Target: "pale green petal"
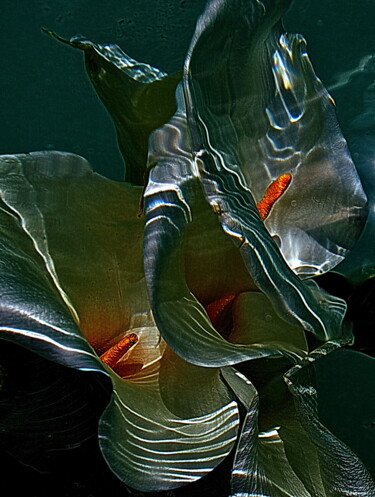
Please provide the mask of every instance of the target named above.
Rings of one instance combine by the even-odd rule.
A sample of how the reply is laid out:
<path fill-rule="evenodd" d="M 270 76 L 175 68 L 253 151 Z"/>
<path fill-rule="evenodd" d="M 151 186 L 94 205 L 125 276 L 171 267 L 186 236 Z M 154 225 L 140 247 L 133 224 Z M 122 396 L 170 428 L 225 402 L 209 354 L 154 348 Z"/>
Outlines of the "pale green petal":
<path fill-rule="evenodd" d="M 245 222 L 244 213 L 239 213 L 240 219 L 227 215 L 226 220 L 239 229 L 239 251 L 226 245 L 218 218 L 226 216 L 225 211 L 217 211 L 206 203 L 202 197 L 201 180 L 205 185 L 205 178 L 200 176 L 199 158 L 194 161 L 190 149 L 190 136 L 187 123 L 181 88 L 177 94 L 179 109 L 169 123 L 152 134 L 150 142 L 150 162 L 152 166 L 145 194 L 145 267 L 153 314 L 162 336 L 173 349 L 186 360 L 198 365 L 222 366 L 268 355 L 289 355 L 290 350 L 268 343 L 260 345 L 233 344 L 225 340 L 212 325 L 202 305 L 196 297 L 201 297 L 203 292 L 196 292 L 200 281 L 202 289 L 209 281 L 208 290 L 212 298 L 242 291 L 262 290 L 270 301 L 269 305 L 281 319 L 293 326 L 310 331 L 321 337 L 341 335 L 340 324 L 346 309 L 345 302 L 322 292 L 316 284 L 304 282 L 290 270 L 266 229 L 255 208 Z M 247 269 L 239 259 L 240 254 L 247 263 Z M 236 196 L 228 199 L 236 206 Z M 216 294 L 211 293 L 216 280 Z M 243 226 L 247 227 L 245 233 L 241 233 Z M 292 352 L 290 357 L 297 358 Z M 249 208 L 253 205 L 250 199 Z"/>
<path fill-rule="evenodd" d="M 67 296 L 56 283 L 56 275 L 52 264 L 46 265 L 46 254 L 29 234 L 26 221 L 19 213 L 3 201 L 5 183 L 1 180 L 0 219 L 0 287 L 1 395 L 1 446 L 14 457 L 26 463 L 38 467 L 48 461 L 49 450 L 70 448 L 79 444 L 92 435 L 100 415 L 110 396 L 111 387 L 108 375 L 94 351 L 82 334 L 77 324 L 73 307 L 67 307 Z M 15 156 L 5 156 L 0 159 L 1 178 L 11 187 L 7 194 L 13 197 L 20 195 L 19 199 L 25 206 L 31 196 L 22 197 L 23 188 L 17 195 L 16 189 L 22 177 L 15 166 Z M 93 400 L 93 385 L 98 389 Z M 31 203 L 30 211 L 37 207 Z M 69 159 L 65 165 L 73 165 Z M 107 393 L 103 387 L 108 387 Z"/>
<path fill-rule="evenodd" d="M 100 362 L 87 342 L 82 335 L 64 300 L 54 284 L 53 278 L 47 269 L 43 259 L 35 249 L 33 241 L 25 230 L 23 220 L 1 200 L 0 211 L 1 234 L 0 245 L 1 267 L 0 283 L 1 295 L 1 307 L 0 338 L 16 343 L 46 358 L 64 365 L 78 369 L 97 371 L 104 371 Z"/>
<path fill-rule="evenodd" d="M 100 421 L 99 434 L 102 451 L 111 469 L 128 485 L 141 490 L 157 490 L 177 487 L 196 480 L 211 471 L 229 454 L 235 443 L 240 419 L 235 398 L 222 381 L 219 369 L 198 367 L 181 360 L 162 340 L 149 310 L 144 280 L 141 254 L 143 222 L 137 217 L 139 189 L 107 180 L 93 173 L 81 157 L 56 152 L 2 157 L 2 173 L 0 177 L 5 232 L 10 238 L 1 255 L 9 257 L 10 262 L 5 282 L 11 287 L 10 300 L 19 310 L 16 321 L 9 311 L 4 315 L 3 324 L 4 337 L 51 359 L 75 368 L 105 371 L 112 379 L 114 390 L 113 397 Z M 137 333 L 138 341 L 120 360 L 123 378 L 101 363 L 79 330 L 74 317 L 91 343 L 109 346 L 128 333 Z M 13 320 L 10 326 L 5 319 L 9 316 Z"/>
<path fill-rule="evenodd" d="M 48 341 L 48 327 L 43 330 L 46 340 L 31 339 L 27 341 L 11 331 L 1 330 L 0 335 L 0 378 L 1 390 L 0 443 L 3 463 L 5 454 L 11 460 L 16 460 L 46 473 L 51 470 L 56 462 L 51 452 L 75 448 L 97 434 L 98 420 L 111 397 L 112 387 L 109 377 L 93 372 L 101 367 L 96 359 L 82 361 L 85 347 L 81 347 L 77 340 L 76 348 L 81 348 L 81 353 L 66 349 L 62 352 L 62 346 L 67 343 L 63 336 L 54 337 L 59 346 Z M 31 318 L 28 322 L 30 336 L 35 329 Z M 1 310 L 1 315 L 6 322 L 4 306 Z M 27 307 L 26 297 L 23 309 Z M 10 476 L 15 477 L 14 470 Z M 74 368 L 86 369 L 80 371 Z M 15 345 L 20 342 L 23 346 Z M 51 304 L 49 310 L 53 309 Z"/>
<path fill-rule="evenodd" d="M 286 355 L 289 353 L 301 358 L 305 356 L 308 349 L 304 330 L 301 327 L 293 326 L 282 320 L 274 311 L 270 302 L 265 295 L 258 292 L 247 292 L 239 295 L 235 300 L 232 307 L 233 324 L 233 328 L 229 338 L 230 342 L 248 344 L 261 349 L 265 345 L 273 347 Z"/>

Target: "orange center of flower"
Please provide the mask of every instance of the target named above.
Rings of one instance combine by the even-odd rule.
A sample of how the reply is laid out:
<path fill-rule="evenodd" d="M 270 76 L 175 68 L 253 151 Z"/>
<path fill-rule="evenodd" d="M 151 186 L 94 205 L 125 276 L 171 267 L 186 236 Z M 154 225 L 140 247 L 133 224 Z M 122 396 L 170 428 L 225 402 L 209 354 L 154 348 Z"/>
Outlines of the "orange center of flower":
<path fill-rule="evenodd" d="M 128 350 L 135 345 L 138 341 L 138 336 L 134 333 L 130 333 L 123 338 L 117 343 L 104 352 L 100 357 L 101 360 L 113 369 L 114 369 L 117 363 Z"/>
<path fill-rule="evenodd" d="M 287 173 L 280 176 L 270 184 L 265 193 L 263 197 L 257 204 L 257 208 L 262 219 L 265 220 L 269 214 L 272 207 L 276 201 L 285 191 L 289 185 L 292 178 L 291 174 Z"/>
<path fill-rule="evenodd" d="M 230 293 L 216 300 L 205 306 L 205 309 L 214 327 L 218 327 L 219 320 L 227 306 L 238 296 L 234 293 Z"/>

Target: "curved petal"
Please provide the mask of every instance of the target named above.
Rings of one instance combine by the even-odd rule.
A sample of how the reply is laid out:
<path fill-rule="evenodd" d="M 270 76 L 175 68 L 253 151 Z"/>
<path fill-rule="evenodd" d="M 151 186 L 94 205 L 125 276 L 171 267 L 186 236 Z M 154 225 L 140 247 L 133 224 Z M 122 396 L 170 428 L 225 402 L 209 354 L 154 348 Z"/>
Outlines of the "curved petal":
<path fill-rule="evenodd" d="M 1 385 L 1 395 L 0 440 L 1 450 L 9 454 L 10 460 L 15 459 L 42 472 L 47 472 L 51 469 L 53 458 L 51 451 L 75 448 L 90 438 L 97 435 L 98 421 L 111 396 L 112 386 L 108 378 L 98 374 L 79 371 L 61 366 L 9 341 L 1 340 L 0 357 Z"/>
<path fill-rule="evenodd" d="M 188 149 L 186 122 L 183 114 L 176 114 L 169 124 L 153 135 L 155 142 L 150 155 L 158 163 L 150 170 L 148 185 L 145 192 L 145 209 L 146 215 L 145 238 L 145 262 L 146 274 L 154 316 L 163 337 L 167 342 L 181 357 L 198 365 L 220 366 L 230 364 L 268 353 L 274 354 L 275 350 L 260 351 L 230 343 L 222 338 L 212 325 L 203 307 L 191 292 L 186 283 L 183 264 L 184 250 L 182 243 L 183 234 L 187 226 L 192 220 L 191 206 L 197 196 L 197 181 L 192 172 L 193 166 Z M 216 231 L 210 230 L 211 239 L 206 241 L 216 247 L 216 239 L 223 235 L 217 222 Z M 201 204 L 208 214 L 208 220 L 212 215 L 206 205 Z M 205 222 L 199 231 L 203 235 Z M 166 138 L 172 135 L 171 139 Z"/>
<path fill-rule="evenodd" d="M 301 327 L 293 326 L 286 322 L 280 319 L 273 309 L 271 304 L 265 295 L 258 292 L 244 292 L 235 299 L 232 307 L 233 323 L 233 327 L 229 339 L 231 342 L 249 344 L 260 348 L 265 345 L 271 346 L 287 355 L 287 351 L 293 356 L 301 358 L 307 354 L 308 348 L 304 331 Z"/>
<path fill-rule="evenodd" d="M 131 487 L 143 491 L 165 490 L 178 487 L 197 480 L 212 470 L 228 455 L 235 444 L 239 422 L 238 408 L 233 396 L 226 388 L 220 377 L 218 369 L 198 367 L 183 361 L 169 347 L 159 346 L 154 347 L 154 362 L 133 377 L 122 379 L 113 373 L 114 395 L 100 422 L 100 444 L 102 452 L 113 472 Z M 142 327 L 144 336 L 156 337 L 158 333 L 151 319 L 147 318 Z"/>
<path fill-rule="evenodd" d="M 76 368 L 103 371 L 112 378 L 114 390 L 113 397 L 101 419 L 99 433 L 102 452 L 113 472 L 129 485 L 142 490 L 157 490 L 179 486 L 197 479 L 210 471 L 226 457 L 235 444 L 239 421 L 238 406 L 222 381 L 218 369 L 197 367 L 182 360 L 168 348 L 160 336 L 149 311 L 140 249 L 142 221 L 137 217 L 137 200 L 140 189 L 106 180 L 92 173 L 83 159 L 69 154 L 50 152 L 1 158 L 2 173 L 0 179 L 3 202 L 4 247 L 1 259 L 9 265 L 3 275 L 4 282 L 2 303 L 5 308 L 6 296 L 18 309 L 17 319 L 26 321 L 20 324 L 13 319 L 11 327 L 7 322 L 8 310 L 2 317 L 4 337 L 52 360 Z M 99 360 L 80 331 L 74 319 L 79 323 L 86 338 L 99 349 L 106 348 L 131 332 L 137 335 L 137 342 L 115 363 L 115 372 Z"/>
<path fill-rule="evenodd" d="M 1 315 L 0 326 L 0 337 L 29 349 L 46 358 L 64 365 L 85 370 L 104 371 L 100 362 L 82 335 L 69 309 L 54 284 L 53 277 L 46 268 L 43 259 L 36 250 L 32 240 L 24 229 L 22 221 L 15 212 L 11 210 L 1 200 L 0 218 L 2 235 L 0 242 L 0 249 L 2 270 L 0 280 L 1 292 L 0 311 Z"/>
<path fill-rule="evenodd" d="M 76 315 L 65 294 L 59 291 L 52 266 L 47 268 L 44 258 L 26 229 L 24 220 L 0 199 L 0 224 L 1 228 L 0 249 L 1 270 L 0 279 L 0 330 L 1 352 L 0 360 L 1 382 L 1 447 L 22 462 L 43 469 L 48 468 L 48 451 L 74 447 L 96 432 L 98 419 L 109 399 L 111 387 L 108 375 L 95 353 L 81 333 L 75 319 Z M 1 170 L 11 182 L 11 175 L 18 176 L 10 158 L 1 158 Z M 67 366 L 69 371 L 61 367 Z"/>
<path fill-rule="evenodd" d="M 111 116 L 116 128 L 118 143 L 125 162 L 125 180 L 134 184 L 143 185 L 145 180 L 148 139 L 151 132 L 169 120 L 176 109 L 174 94 L 177 85 L 181 78 L 181 74 L 168 75 L 162 71 L 147 64 L 136 61 L 121 50 L 117 45 L 109 44 L 102 45 L 94 43 L 85 39 L 73 38 L 69 41 L 61 38 L 54 33 L 46 32 L 61 41 L 84 51 L 85 56 L 86 70 L 95 89 Z"/>
<path fill-rule="evenodd" d="M 240 242 L 244 233 L 248 241 L 244 243 L 244 258 L 251 259 L 248 250 L 253 243 L 248 231 L 255 213 L 254 202 L 260 202 L 270 185 L 287 174 L 291 180 L 289 187 L 280 189 L 274 199 L 268 198 L 266 226 L 279 245 L 280 250 L 291 268 L 302 277 L 317 275 L 329 270 L 343 260 L 361 232 L 367 214 L 365 194 L 335 117 L 333 101 L 314 73 L 306 53 L 305 42 L 301 36 L 283 34 L 279 18 L 290 2 L 284 0 L 274 1 L 234 1 L 212 0 L 200 19 L 186 59 L 184 79 L 189 123 L 192 133 L 193 151 L 200 156 L 205 194 L 211 204 L 219 205 L 224 214 L 221 219 L 224 229 Z"/>

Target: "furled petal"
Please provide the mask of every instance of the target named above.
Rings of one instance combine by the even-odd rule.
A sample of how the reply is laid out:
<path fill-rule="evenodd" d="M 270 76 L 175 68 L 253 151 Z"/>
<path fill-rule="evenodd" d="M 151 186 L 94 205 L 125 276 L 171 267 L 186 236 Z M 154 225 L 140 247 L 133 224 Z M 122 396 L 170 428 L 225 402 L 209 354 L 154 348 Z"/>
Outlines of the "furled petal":
<path fill-rule="evenodd" d="M 285 351 L 294 352 L 296 357 L 304 357 L 308 348 L 305 333 L 301 327 L 293 326 L 286 322 L 280 319 L 273 309 L 271 304 L 265 295 L 259 292 L 244 292 L 237 297 L 232 305 L 233 327 L 229 337 L 230 341 L 236 343 L 252 344 L 260 347 L 265 344 L 270 345 L 281 351 Z"/>
<path fill-rule="evenodd" d="M 2 200 L 1 218 L 3 226 L 1 253 L 4 270 L 1 276 L 2 302 L 1 338 L 9 340 L 49 359 L 74 368 L 103 372 L 111 377 L 114 389 L 113 397 L 101 419 L 99 431 L 102 451 L 110 467 L 127 484 L 141 490 L 157 490 L 177 487 L 200 478 L 219 464 L 233 448 L 238 430 L 239 414 L 234 394 L 223 383 L 218 369 L 197 367 L 178 357 L 162 340 L 150 312 L 142 264 L 142 220 L 137 216 L 140 188 L 108 180 L 93 173 L 84 159 L 73 155 L 56 152 L 1 157 L 0 189 Z M 130 334 L 138 338 L 115 363 L 113 369 L 101 362 L 86 339 L 98 350 L 107 350 Z"/>
<path fill-rule="evenodd" d="M 375 230 L 375 139 L 373 131 L 368 129 L 360 130 L 360 138 L 357 138 L 354 147 L 354 153 L 358 156 L 356 162 L 368 197 L 369 207 L 369 214 L 363 231 L 355 246 L 348 256 L 334 271 L 342 275 L 356 285 L 362 283 L 366 280 L 375 276 L 375 252 L 374 248 Z M 369 111 L 365 101 L 364 106 L 364 115 L 359 117 L 365 122 L 368 122 L 366 113 L 372 112 L 371 107 Z"/>
<path fill-rule="evenodd" d="M 0 281 L 1 297 L 0 301 L 1 377 L 1 446 L 23 462 L 44 469 L 48 461 L 47 451 L 76 446 L 95 432 L 95 424 L 109 397 L 110 386 L 106 371 L 93 350 L 82 335 L 75 321 L 75 313 L 65 294 L 59 292 L 52 267 L 47 267 L 45 261 L 30 237 L 21 217 L 0 199 L 0 223 L 1 227 L 0 250 L 1 268 Z M 1 158 L 1 170 L 10 178 L 17 175 L 10 157 Z M 80 371 L 69 370 L 62 375 L 63 365 Z M 98 372 L 105 375 L 99 385 Z M 104 397 L 103 382 L 109 389 Z M 93 394 L 94 384 L 97 390 Z"/>
<path fill-rule="evenodd" d="M 1 200 L 1 235 L 0 245 L 2 270 L 1 275 L 1 307 L 0 334 L 1 338 L 17 343 L 41 355 L 46 358 L 67 366 L 85 370 L 103 371 L 102 367 L 91 348 L 81 334 L 74 319 L 75 313 L 66 295 L 58 291 L 54 283 L 55 276 L 52 266 L 48 267 L 25 229 L 23 220 Z M 8 178 L 12 177 L 11 165 L 12 161 L 8 158 L 4 158 L 1 165 L 5 167 Z M 73 311 L 73 315 L 69 312 L 69 308 Z"/>
<path fill-rule="evenodd" d="M 193 150 L 200 157 L 205 194 L 211 204 L 218 205 L 223 212 L 221 219 L 224 229 L 243 245 L 243 254 L 249 265 L 253 265 L 251 226 L 255 215 L 254 202 L 260 202 L 271 183 L 287 174 L 292 181 L 273 198 L 268 199 L 270 211 L 265 223 L 291 268 L 301 276 L 313 276 L 329 270 L 343 260 L 359 236 L 366 217 L 366 197 L 335 117 L 333 101 L 314 73 L 306 53 L 306 44 L 301 36 L 284 34 L 279 20 L 290 1 L 212 0 L 200 19 L 186 59 L 184 80 Z M 265 252 L 272 252 L 267 243 Z"/>
<path fill-rule="evenodd" d="M 187 284 L 185 273 L 190 274 L 191 266 L 184 267 L 185 248 L 183 242 L 184 231 L 189 239 L 188 225 L 192 222 L 192 232 L 196 231 L 210 249 L 210 258 L 205 258 L 209 268 L 201 267 L 201 286 L 206 287 L 204 275 L 212 272 L 211 280 L 216 280 L 216 292 L 226 292 L 225 284 L 230 285 L 232 280 L 225 266 L 217 269 L 219 273 L 215 272 L 215 248 L 220 251 L 221 240 L 225 240 L 219 224 L 203 199 L 199 195 L 199 184 L 194 174 L 194 168 L 189 151 L 189 136 L 187 132 L 185 116 L 182 108 L 166 126 L 154 133 L 150 153 L 151 161 L 158 163 L 150 171 L 148 184 L 145 194 L 146 227 L 145 232 L 145 258 L 146 276 L 150 291 L 153 312 L 164 339 L 183 358 L 197 365 L 222 366 L 265 355 L 275 355 L 286 352 L 265 342 L 255 345 L 233 344 L 224 339 L 212 325 L 202 305 L 193 294 Z M 238 265 L 242 272 L 236 273 L 236 281 L 232 290 L 253 289 L 254 286 L 246 271 Z M 234 264 L 239 256 L 231 245 L 227 252 L 229 257 L 233 252 Z M 220 271 L 224 274 L 226 282 L 221 286 Z M 183 107 L 183 101 L 179 92 L 179 105 Z M 189 261 L 194 259 L 194 254 L 187 257 Z M 210 227 L 208 232 L 204 232 L 206 225 Z M 198 248 L 191 243 L 192 251 Z M 190 281 L 196 279 L 190 275 Z M 232 262 L 228 259 L 229 268 Z"/>
<path fill-rule="evenodd" d="M 181 78 L 180 74 L 168 75 L 162 71 L 147 64 L 136 61 L 122 51 L 117 45 L 109 44 L 102 45 L 94 43 L 85 39 L 73 38 L 69 41 L 62 39 L 55 34 L 47 32 L 61 41 L 84 51 L 87 71 L 96 91 L 113 119 L 116 129 L 119 146 L 125 162 L 125 180 L 133 184 L 144 185 L 149 133 L 163 124 L 172 116 L 175 111 L 174 91 Z"/>
<path fill-rule="evenodd" d="M 343 497 L 349 495 L 368 497 L 375 495 L 375 485 L 364 466 L 354 454 L 319 422 L 318 415 L 313 362 L 345 343 L 346 338 L 338 342 L 329 342 L 309 355 L 303 362 L 293 368 L 285 374 L 285 384 L 282 380 L 282 376 L 278 375 L 270 382 L 268 397 L 274 401 L 269 406 L 263 397 L 261 404 L 261 410 L 259 415 L 259 400 L 255 395 L 247 405 L 248 412 L 243 427 L 235 459 L 232 482 L 233 497 L 249 497 L 254 495 L 295 497 Z M 262 409 L 267 412 L 262 417 Z"/>

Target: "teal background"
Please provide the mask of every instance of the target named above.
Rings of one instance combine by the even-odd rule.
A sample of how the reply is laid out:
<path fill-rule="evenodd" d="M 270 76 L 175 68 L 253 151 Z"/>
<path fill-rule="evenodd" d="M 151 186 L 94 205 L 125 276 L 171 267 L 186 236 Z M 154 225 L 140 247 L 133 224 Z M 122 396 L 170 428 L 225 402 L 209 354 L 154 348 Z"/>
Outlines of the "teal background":
<path fill-rule="evenodd" d="M 111 121 L 90 85 L 82 63 L 82 54 L 55 41 L 41 32 L 41 26 L 50 29 L 67 38 L 79 34 L 99 43 L 116 43 L 134 58 L 153 64 L 169 72 L 180 70 L 197 18 L 205 4 L 205 0 L 113 0 L 106 2 L 95 0 L 1 0 L 1 24 L 2 70 L 0 76 L 0 90 L 2 126 L 0 137 L 0 153 L 17 153 L 35 150 L 54 149 L 69 151 L 85 156 L 96 170 L 113 178 L 121 178 L 122 163 L 117 149 Z M 352 144 L 359 161 L 365 141 L 365 148 L 373 147 L 375 90 L 368 89 L 374 81 L 375 69 L 375 3 L 371 0 L 295 0 L 285 19 L 286 30 L 302 33 L 307 39 L 309 53 L 317 73 L 336 98 L 340 123 L 346 136 Z M 350 81 L 341 87 L 334 86 L 347 71 L 352 74 Z M 366 67 L 360 70 L 365 57 L 372 57 Z"/>
<path fill-rule="evenodd" d="M 1 23 L 2 69 L 0 77 L 0 94 L 3 127 L 0 138 L 0 153 L 17 153 L 35 150 L 55 149 L 73 152 L 85 156 L 97 171 L 116 179 L 122 178 L 122 161 L 118 152 L 112 122 L 91 86 L 84 69 L 83 54 L 57 42 L 42 32 L 40 27 L 46 27 L 67 38 L 80 34 L 95 42 L 117 44 L 134 58 L 154 65 L 168 72 L 181 70 L 185 54 L 194 30 L 196 19 L 203 9 L 205 1 L 199 0 L 174 1 L 144 0 L 119 0 L 106 2 L 95 0 L 53 0 L 49 1 L 27 0 L 1 0 Z"/>
<path fill-rule="evenodd" d="M 206 2 L 201 0 L 114 0 L 105 2 L 97 0 L 1 0 L 1 55 L 0 91 L 1 111 L 0 153 L 18 153 L 50 149 L 69 151 L 86 157 L 96 171 L 115 179 L 122 178 L 122 160 L 118 151 L 112 122 L 95 93 L 85 73 L 82 53 L 59 43 L 41 32 L 41 27 L 46 27 L 67 38 L 80 34 L 95 42 L 117 44 L 131 56 L 171 72 L 180 70 L 194 29 L 196 19 Z M 302 33 L 308 41 L 308 52 L 318 75 L 335 98 L 339 121 L 370 198 L 374 197 L 375 138 L 375 0 L 296 0 L 284 21 L 286 30 Z M 317 372 L 321 392 L 322 420 L 365 460 L 368 467 L 375 472 L 375 397 L 373 360 L 368 358 L 358 363 L 344 353 L 334 362 L 325 361 Z M 374 310 L 371 321 L 361 323 L 373 337 Z"/>

